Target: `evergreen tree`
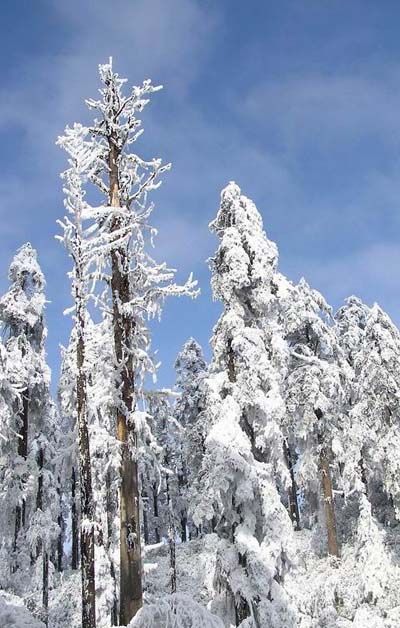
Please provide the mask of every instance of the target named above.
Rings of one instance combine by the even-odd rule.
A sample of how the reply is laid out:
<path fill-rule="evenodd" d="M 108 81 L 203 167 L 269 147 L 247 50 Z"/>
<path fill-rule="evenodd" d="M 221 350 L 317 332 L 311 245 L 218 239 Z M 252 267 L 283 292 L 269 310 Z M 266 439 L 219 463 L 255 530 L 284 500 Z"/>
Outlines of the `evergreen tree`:
<path fill-rule="evenodd" d="M 57 452 L 57 414 L 49 392 L 50 372 L 45 355 L 45 341 L 47 332 L 44 321 L 45 295 L 45 279 L 38 263 L 36 252 L 28 242 L 20 248 L 9 267 L 10 288 L 0 300 L 0 318 L 3 329 L 7 370 L 10 383 L 19 390 L 19 394 L 9 411 L 8 429 L 12 431 L 7 442 L 8 468 L 4 468 L 2 484 L 8 506 L 14 508 L 13 561 L 13 586 L 22 592 L 26 585 L 25 579 L 32 563 L 41 556 L 40 565 L 41 576 L 40 585 L 43 590 L 44 620 L 47 616 L 48 592 L 48 562 L 51 548 L 58 535 L 57 517 L 59 513 L 58 500 L 54 500 L 57 490 L 56 456 Z M 13 517 L 7 513 L 8 522 Z"/>
<path fill-rule="evenodd" d="M 64 138 L 74 138 L 82 163 L 87 162 L 87 170 L 80 172 L 81 186 L 86 188 L 92 185 L 104 198 L 104 205 L 93 207 L 86 203 L 82 218 L 87 221 L 86 238 L 88 254 L 95 263 L 94 281 L 104 283 L 105 289 L 98 294 L 98 301 L 105 311 L 112 311 L 114 358 L 113 370 L 115 383 L 114 408 L 116 419 L 116 432 L 120 447 L 120 478 L 119 501 L 120 527 L 120 554 L 119 619 L 122 624 L 128 623 L 142 605 L 142 569 L 139 514 L 140 492 L 136 451 L 138 444 L 138 419 L 136 401 L 141 379 L 149 364 L 148 354 L 149 336 L 146 318 L 159 315 L 164 298 L 169 295 L 193 294 L 194 284 L 191 277 L 183 287 L 170 283 L 175 273 L 163 264 L 158 264 L 149 256 L 148 245 L 156 231 L 147 224 L 154 205 L 147 202 L 148 194 L 160 185 L 159 176 L 170 167 L 157 158 L 147 162 L 131 151 L 131 147 L 140 135 L 140 121 L 136 116 L 149 101 L 145 98 L 158 89 L 148 81 L 124 94 L 124 80 L 114 73 L 111 62 L 99 67 L 102 86 L 99 100 L 87 100 L 88 106 L 100 114 L 89 129 L 80 125 L 70 128 L 59 142 L 69 153 L 72 143 Z"/>
<path fill-rule="evenodd" d="M 337 341 L 332 325 L 331 310 L 321 295 L 309 287 L 305 280 L 301 280 L 292 293 L 285 319 L 286 337 L 290 350 L 290 361 L 286 384 L 286 397 L 291 437 L 299 456 L 296 466 L 296 481 L 305 491 L 311 518 L 318 514 L 319 495 L 322 489 L 322 494 L 328 551 L 332 555 L 339 556 L 339 541 L 337 536 L 332 466 L 338 478 L 338 459 L 336 455 L 344 443 L 345 433 L 343 429 L 346 404 L 346 382 L 352 375 Z"/>
<path fill-rule="evenodd" d="M 70 168 L 62 174 L 64 180 L 65 206 L 72 218 L 64 217 L 64 222 L 59 221 L 64 233 L 60 238 L 64 243 L 73 261 L 73 269 L 70 275 L 72 279 L 72 293 L 74 300 L 74 317 L 76 376 L 76 409 L 79 461 L 81 519 L 80 526 L 80 543 L 82 586 L 82 625 L 88 628 L 96 628 L 95 548 L 95 530 L 91 459 L 88 422 L 88 405 L 86 347 L 87 307 L 88 295 L 88 277 L 93 261 L 84 238 L 82 214 L 85 208 L 84 194 L 81 177 L 88 165 L 88 158 L 80 150 L 80 134 L 66 131 L 66 135 L 59 140 L 70 154 Z M 94 156 L 89 157 L 89 163 L 93 169 Z"/>
<path fill-rule="evenodd" d="M 278 489 L 279 482 L 288 485 L 289 479 L 284 459 L 283 438 L 281 427 L 285 410 L 280 390 L 282 376 L 275 355 L 275 346 L 280 344 L 274 334 L 277 329 L 275 301 L 280 277 L 276 271 L 278 253 L 275 244 L 268 240 L 263 230 L 261 217 L 253 203 L 242 195 L 237 185 L 230 183 L 222 192 L 220 209 L 210 228 L 220 239 L 220 244 L 212 263 L 212 285 L 214 297 L 223 301 L 224 311 L 215 328 L 212 341 L 213 357 L 207 382 L 207 422 L 210 428 L 205 444 L 201 500 L 196 510 L 195 521 L 217 517 L 216 531 L 220 539 L 216 583 L 220 602 L 228 596 L 231 606 L 230 620 L 238 626 L 248 618 L 246 625 L 284 627 L 295 621 L 283 587 L 282 579 L 290 563 L 291 525 L 289 516 L 281 501 Z"/>
<path fill-rule="evenodd" d="M 352 361 L 355 374 L 352 389 L 352 404 L 351 408 L 349 441 L 352 450 L 346 450 L 345 467 L 346 473 L 353 482 L 353 486 L 365 493 L 373 508 L 379 510 L 379 515 L 383 522 L 400 516 L 400 494 L 398 453 L 400 446 L 399 428 L 400 422 L 400 333 L 387 314 L 376 304 L 370 309 L 354 299 L 339 311 L 337 317 L 341 326 L 341 343 L 346 343 L 345 321 L 349 330 L 348 334 L 353 340 Z M 353 315 L 355 309 L 359 316 Z"/>
<path fill-rule="evenodd" d="M 182 541 L 186 541 L 189 531 L 189 537 L 194 536 L 193 523 L 189 521 L 188 512 L 188 505 L 201 469 L 206 433 L 204 418 L 205 392 L 204 380 L 206 376 L 206 365 L 201 346 L 191 337 L 183 346 L 175 361 L 176 379 L 176 387 L 180 393 L 175 404 L 174 415 L 181 428 L 177 436 L 178 441 L 177 446 L 178 451 L 176 456 L 178 480 L 178 490 L 176 510 L 178 514 Z"/>

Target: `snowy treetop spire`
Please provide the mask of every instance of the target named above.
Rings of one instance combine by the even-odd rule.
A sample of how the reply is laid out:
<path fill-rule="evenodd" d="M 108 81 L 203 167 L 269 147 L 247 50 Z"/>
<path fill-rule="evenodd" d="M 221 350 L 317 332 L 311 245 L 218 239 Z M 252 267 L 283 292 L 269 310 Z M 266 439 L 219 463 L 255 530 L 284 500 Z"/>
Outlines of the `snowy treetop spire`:
<path fill-rule="evenodd" d="M 242 194 L 240 188 L 234 182 L 230 182 L 227 187 L 222 190 L 220 206 L 216 217 L 210 224 L 210 230 L 220 238 L 221 242 L 215 256 L 211 261 L 213 273 L 212 284 L 215 298 L 221 300 L 227 304 L 252 301 L 252 306 L 262 310 L 267 307 L 271 299 L 270 287 L 278 262 L 278 251 L 276 245 L 266 237 L 261 216 L 253 202 Z M 244 292 L 248 292 L 248 299 L 244 298 Z"/>
<path fill-rule="evenodd" d="M 9 290 L 0 300 L 0 318 L 10 329 L 13 334 L 23 327 L 27 326 L 32 330 L 42 319 L 44 307 L 46 302 L 44 291 L 46 283 L 37 259 L 37 253 L 30 243 L 26 243 L 18 250 L 11 263 L 8 276 L 11 284 Z"/>

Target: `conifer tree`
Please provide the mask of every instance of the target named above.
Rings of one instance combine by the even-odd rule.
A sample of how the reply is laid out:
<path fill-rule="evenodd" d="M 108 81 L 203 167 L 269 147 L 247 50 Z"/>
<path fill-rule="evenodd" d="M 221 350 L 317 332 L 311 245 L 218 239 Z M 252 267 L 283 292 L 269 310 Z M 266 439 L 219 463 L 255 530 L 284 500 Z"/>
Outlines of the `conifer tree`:
<path fill-rule="evenodd" d="M 281 583 L 290 562 L 291 521 L 278 492 L 279 483 L 288 485 L 289 479 L 284 459 L 281 426 L 285 409 L 280 390 L 281 376 L 275 356 L 276 337 L 275 302 L 280 278 L 276 271 L 277 251 L 275 244 L 268 240 L 263 230 L 261 217 L 253 203 L 242 195 L 238 186 L 232 182 L 222 191 L 221 203 L 217 216 L 210 226 L 220 239 L 220 245 L 212 261 L 212 285 L 214 297 L 223 301 L 224 311 L 215 328 L 212 341 L 213 357 L 207 382 L 207 422 L 210 427 L 206 441 L 202 472 L 202 491 L 194 520 L 218 518 L 216 531 L 220 539 L 217 562 L 216 585 L 222 599 L 230 598 L 231 604 L 229 620 L 237 625 L 251 617 L 253 622 L 245 625 L 285 627 L 295 620 Z"/>
<path fill-rule="evenodd" d="M 79 459 L 81 520 L 80 529 L 80 542 L 82 585 L 82 625 L 88 628 L 96 628 L 95 549 L 94 508 L 92 481 L 91 456 L 89 440 L 86 350 L 86 334 L 88 287 L 88 274 L 92 264 L 92 259 L 84 238 L 82 216 L 85 206 L 81 177 L 86 168 L 95 161 L 94 155 L 84 156 L 80 150 L 80 133 L 75 130 L 70 133 L 68 129 L 60 141 L 70 154 L 70 168 L 64 172 L 62 176 L 65 182 L 64 191 L 66 195 L 65 206 L 72 218 L 64 217 L 64 222 L 59 221 L 64 233 L 60 238 L 64 243 L 73 261 L 73 269 L 70 274 L 72 279 L 72 292 L 74 300 L 74 327 L 76 339 L 75 349 L 76 365 L 76 407 Z"/>
<path fill-rule="evenodd" d="M 158 315 L 165 297 L 170 295 L 193 294 L 195 282 L 190 278 L 183 287 L 170 283 L 175 273 L 162 264 L 157 264 L 149 255 L 148 247 L 155 231 L 147 222 L 154 206 L 148 200 L 148 193 L 160 186 L 159 176 L 169 168 L 158 159 L 146 161 L 130 150 L 140 135 L 140 121 L 137 116 L 148 102 L 146 97 L 159 89 L 148 81 L 124 94 L 125 80 L 114 74 L 111 61 L 99 67 L 102 86 L 99 100 L 88 99 L 87 105 L 99 114 L 89 129 L 78 124 L 72 129 L 67 129 L 66 134 L 74 134 L 80 144 L 81 160 L 91 162 L 86 171 L 81 173 L 81 185 L 86 188 L 91 184 L 104 197 L 104 203 L 96 208 L 86 204 L 82 218 L 88 222 L 86 233 L 90 241 L 90 254 L 95 263 L 95 279 L 98 286 L 103 281 L 105 289 L 98 292 L 98 301 L 106 312 L 112 311 L 112 325 L 113 331 L 116 432 L 120 447 L 120 479 L 119 502 L 120 526 L 120 556 L 119 619 L 122 624 L 128 623 L 142 605 L 142 569 L 139 514 L 140 496 L 137 456 L 138 436 L 136 406 L 137 391 L 135 387 L 148 366 L 149 335 L 146 323 L 146 317 Z M 61 138 L 60 143 L 69 152 L 69 145 Z"/>
<path fill-rule="evenodd" d="M 290 350 L 290 360 L 286 386 L 286 397 L 288 413 L 291 423 L 290 431 L 299 455 L 296 478 L 299 485 L 305 489 L 308 499 L 314 494 L 318 497 L 322 490 L 328 550 L 329 554 L 338 557 L 340 552 L 336 522 L 332 468 L 338 474 L 338 459 L 335 455 L 343 440 L 344 433 L 343 429 L 346 403 L 346 379 L 353 377 L 338 343 L 332 325 L 331 310 L 321 295 L 309 287 L 305 280 L 301 280 L 293 291 L 285 319 L 286 337 Z M 311 511 L 315 511 L 315 505 L 311 502 Z"/>
<path fill-rule="evenodd" d="M 9 380 L 19 391 L 19 399 L 13 402 L 9 426 L 15 435 L 8 441 L 9 462 L 4 485 L 8 503 L 15 506 L 14 527 L 14 588 L 23 591 L 26 584 L 24 579 L 34 561 L 40 562 L 43 614 L 47 619 L 48 591 L 48 564 L 51 548 L 58 534 L 57 518 L 59 513 L 58 502 L 55 498 L 57 482 L 56 458 L 57 454 L 57 413 L 50 396 L 50 370 L 46 362 L 45 343 L 47 332 L 44 321 L 45 295 L 45 280 L 37 260 L 37 253 L 28 242 L 20 248 L 11 263 L 9 272 L 10 288 L 0 300 L 0 314 L 5 340 L 5 352 Z"/>
<path fill-rule="evenodd" d="M 189 520 L 188 509 L 191 493 L 195 490 L 195 486 L 201 467 L 204 450 L 204 445 L 206 434 L 204 419 L 203 415 L 205 402 L 204 395 L 204 381 L 206 374 L 206 365 L 201 346 L 191 337 L 183 346 L 175 361 L 176 379 L 176 387 L 180 393 L 175 404 L 174 415 L 181 428 L 177 436 L 177 461 L 178 489 L 176 511 L 179 515 L 182 541 L 186 541 L 189 531 L 189 538 L 194 534 L 193 525 Z"/>

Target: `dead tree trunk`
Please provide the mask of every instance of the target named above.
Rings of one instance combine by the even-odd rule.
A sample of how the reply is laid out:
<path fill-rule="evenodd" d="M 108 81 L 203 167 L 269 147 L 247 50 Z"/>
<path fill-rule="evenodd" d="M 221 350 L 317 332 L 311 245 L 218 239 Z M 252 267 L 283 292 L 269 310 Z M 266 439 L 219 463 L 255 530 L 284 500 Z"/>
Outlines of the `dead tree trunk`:
<path fill-rule="evenodd" d="M 137 445 L 137 437 L 134 427 L 129 419 L 135 407 L 134 396 L 134 371 L 132 349 L 135 324 L 132 316 L 125 307 L 131 301 L 131 292 L 129 274 L 129 260 L 126 246 L 120 246 L 111 251 L 111 282 L 113 309 L 113 324 L 114 346 L 119 378 L 120 403 L 117 409 L 117 437 L 120 443 L 121 452 L 120 517 L 120 621 L 122 625 L 128 624 L 142 606 L 142 568 L 140 534 L 139 503 L 140 498 L 137 463 L 134 456 Z M 120 208 L 118 159 L 119 154 L 117 139 L 109 135 L 109 201 L 111 206 Z M 120 216 L 115 216 L 111 228 L 112 232 L 118 231 L 124 223 Z"/>
<path fill-rule="evenodd" d="M 76 308 L 77 330 L 77 411 L 80 467 L 81 522 L 80 542 L 81 554 L 82 596 L 82 627 L 87 628 L 96 628 L 95 599 L 95 567 L 94 510 L 91 473 L 91 465 L 87 416 L 87 391 L 86 374 L 84 369 L 85 353 L 84 335 L 85 323 L 85 306 L 81 287 L 83 283 L 82 270 L 78 261 L 76 265 Z"/>
<path fill-rule="evenodd" d="M 79 566 L 79 537 L 78 514 L 76 491 L 76 473 L 74 468 L 72 468 L 71 485 L 71 522 L 72 532 L 71 530 L 72 537 L 71 560 L 71 567 L 73 570 L 77 570 Z"/>

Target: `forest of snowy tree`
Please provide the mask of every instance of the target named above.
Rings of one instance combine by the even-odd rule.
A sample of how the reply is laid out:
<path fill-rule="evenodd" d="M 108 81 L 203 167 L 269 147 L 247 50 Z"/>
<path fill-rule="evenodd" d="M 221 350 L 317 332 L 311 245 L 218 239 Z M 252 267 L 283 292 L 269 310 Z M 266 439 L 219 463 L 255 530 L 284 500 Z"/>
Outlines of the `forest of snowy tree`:
<path fill-rule="evenodd" d="M 55 398 L 51 395 L 51 372 L 46 360 L 46 283 L 36 250 L 29 242 L 19 248 L 9 266 L 9 288 L 0 298 L 1 343 L 0 352 L 0 628 L 110 628 L 115 625 L 142 628 L 400 628 L 400 331 L 378 304 L 369 307 L 353 295 L 336 311 L 303 278 L 296 286 L 278 270 L 278 247 L 267 237 L 259 211 L 233 181 L 223 188 L 215 219 L 208 225 L 218 244 L 210 263 L 212 293 L 223 309 L 211 336 L 212 357 L 208 364 L 193 332 L 175 359 L 176 383 L 172 389 L 157 388 L 158 355 L 151 343 L 152 318 L 159 322 L 166 297 L 196 298 L 199 289 L 190 272 L 184 285 L 175 284 L 175 271 L 157 259 L 156 231 L 151 225 L 152 195 L 171 166 L 156 158 L 147 161 L 133 150 L 142 132 L 139 114 L 159 88 L 148 81 L 129 89 L 109 63 L 100 66 L 100 98 L 85 101 L 94 114 L 92 126 L 68 125 L 57 143 L 66 152 L 67 168 L 61 175 L 65 201 L 57 236 L 70 258 L 72 332 L 68 346 L 62 348 L 62 365 Z"/>

